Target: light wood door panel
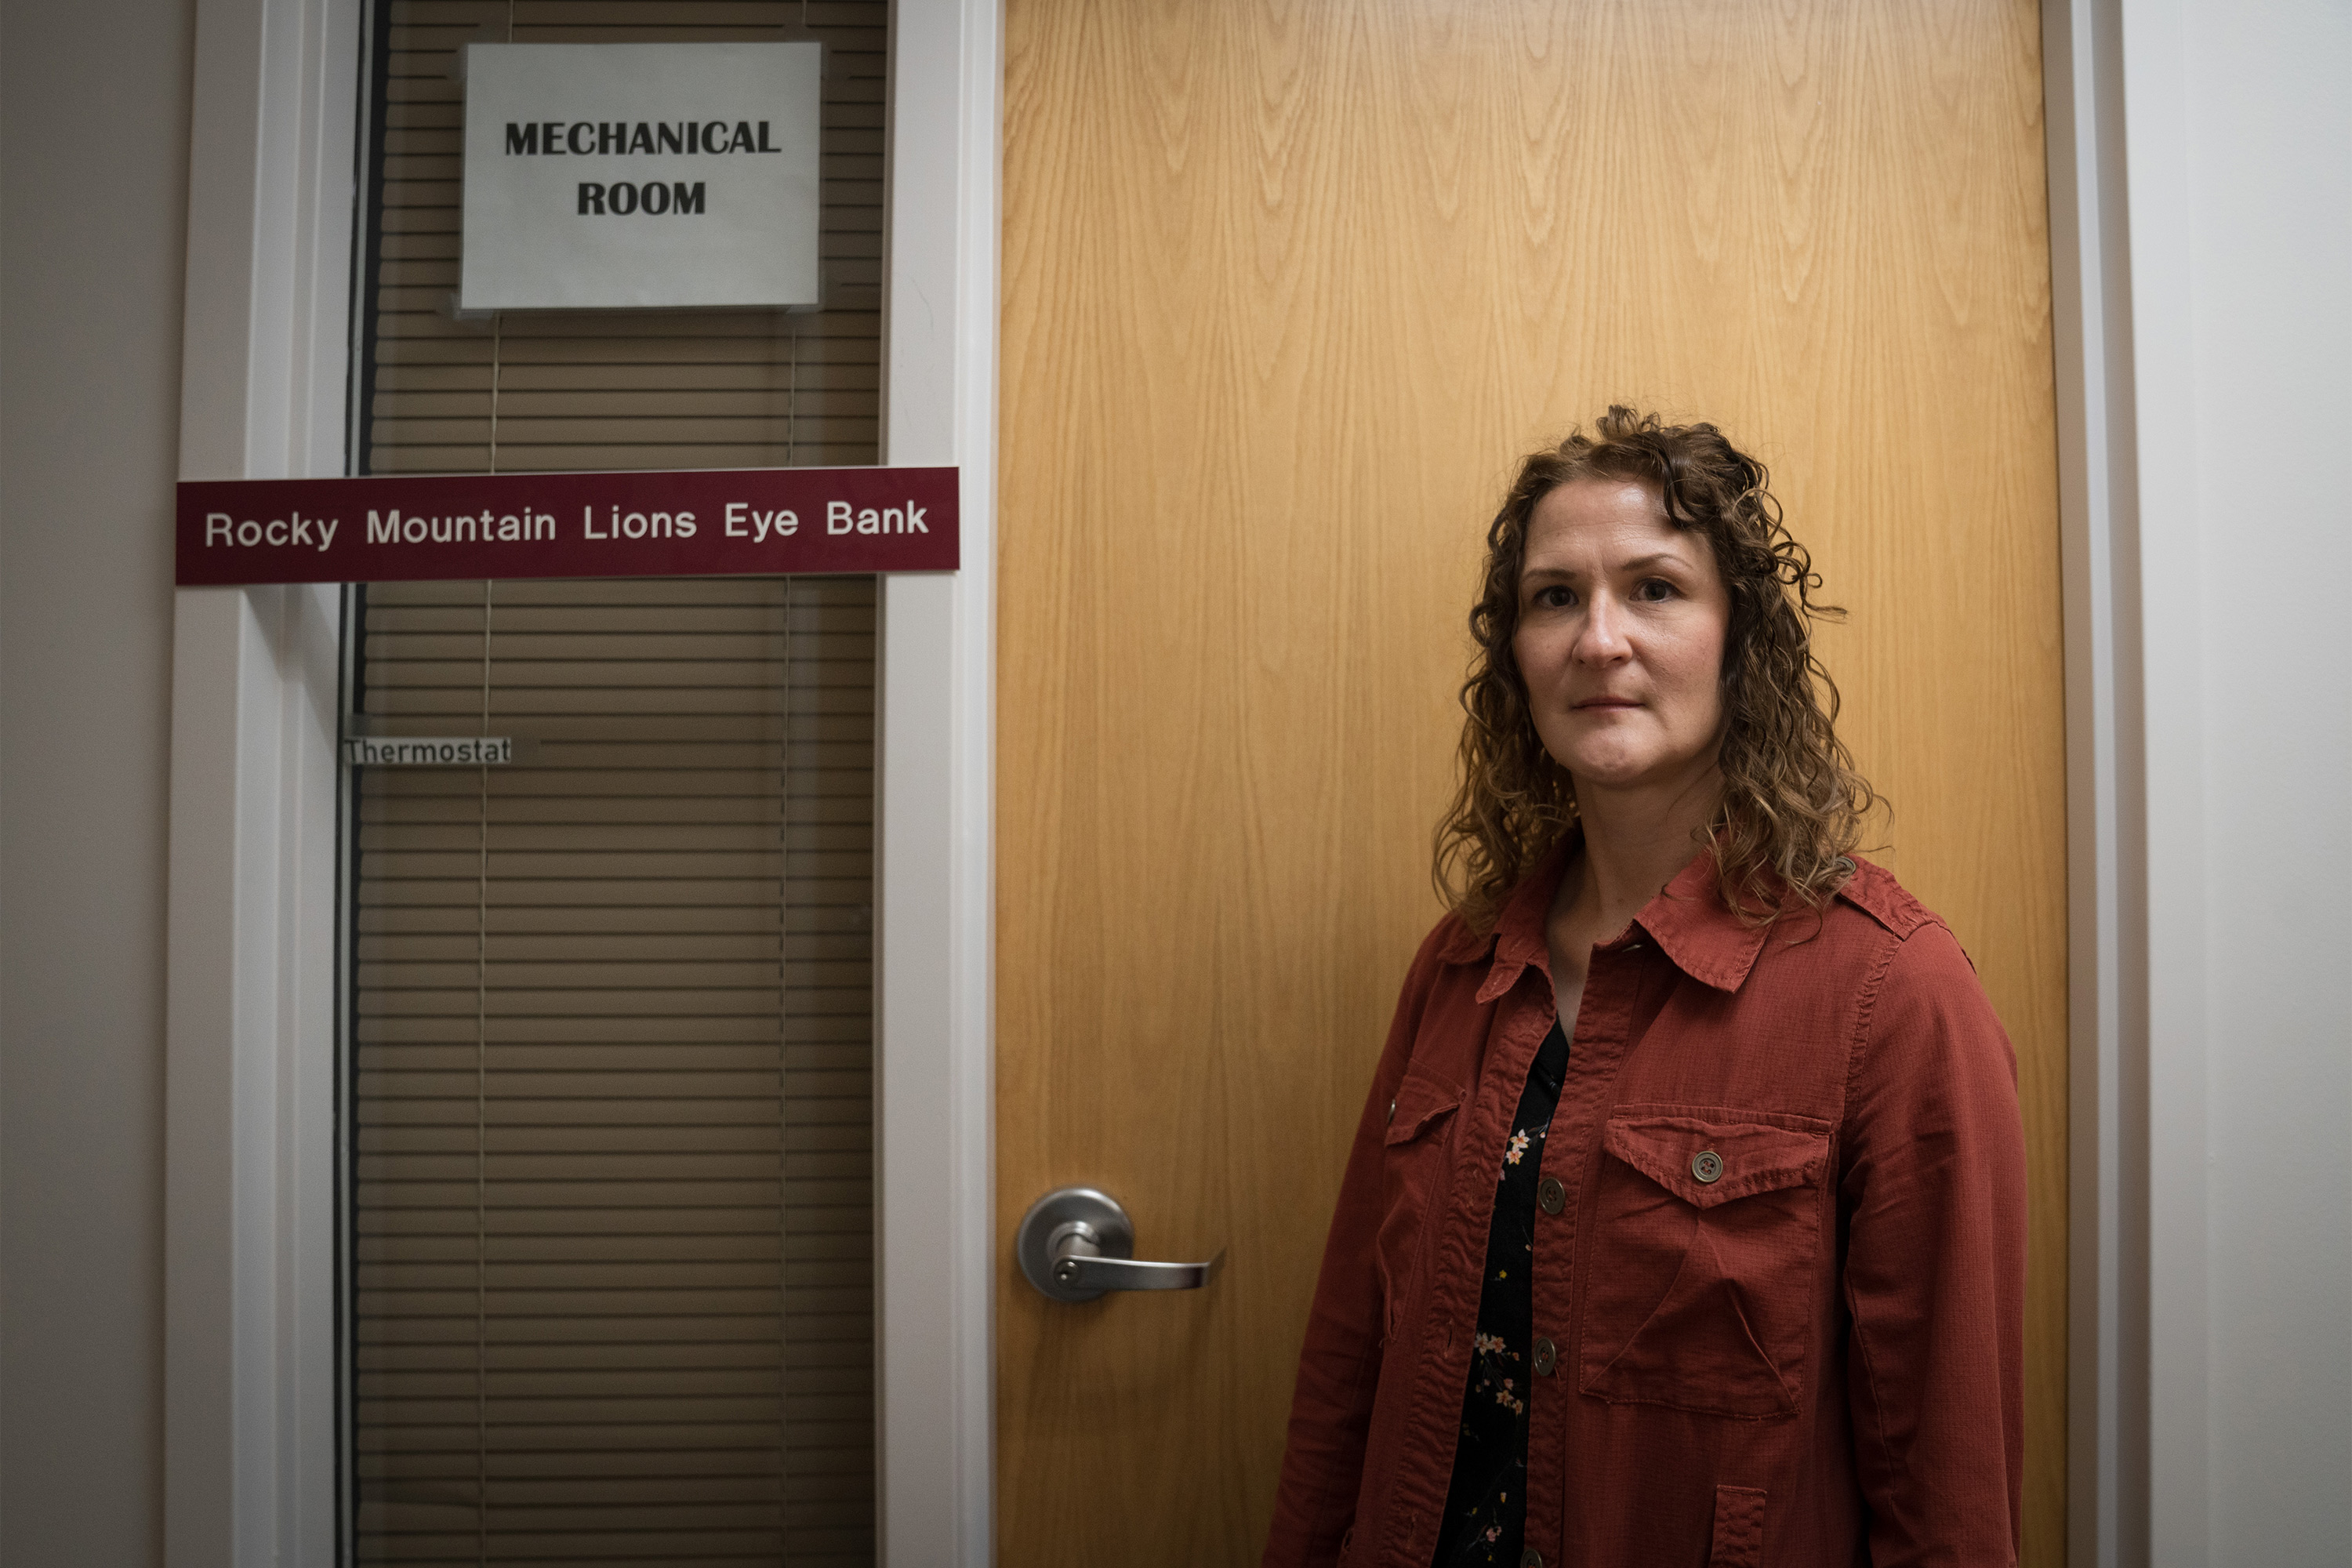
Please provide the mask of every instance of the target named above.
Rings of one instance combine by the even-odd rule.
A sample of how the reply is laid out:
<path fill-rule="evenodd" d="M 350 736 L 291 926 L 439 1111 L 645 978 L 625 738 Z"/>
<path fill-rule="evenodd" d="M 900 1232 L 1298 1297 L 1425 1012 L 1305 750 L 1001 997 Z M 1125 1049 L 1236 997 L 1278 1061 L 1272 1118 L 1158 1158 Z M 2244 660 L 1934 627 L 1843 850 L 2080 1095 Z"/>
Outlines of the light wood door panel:
<path fill-rule="evenodd" d="M 1895 808 L 1874 853 L 1960 932 L 2017 1044 L 2032 1167 L 2027 1561 L 2063 1561 L 2064 1488 L 2064 889 L 2058 545 L 2037 11 L 2030 0 L 1558 4 L 1142 5 L 1011 0 L 1007 14 L 998 749 L 999 1542 L 1009 1564 L 1253 1562 L 1266 1523 L 1304 1312 L 1348 1142 L 1407 958 L 1439 910 L 1427 883 L 1428 835 L 1447 792 L 1479 539 L 1517 455 L 1621 399 L 1715 421 L 1770 463 L 1791 523 L 1853 620 L 1824 639 L 1847 701 L 1841 729 Z M 1202 1293 L 1050 1306 L 1010 1268 L 1012 1226 L 1042 1191 L 1082 1180 L 1128 1202 L 1144 1257 L 1232 1249 L 1225 1276 Z"/>

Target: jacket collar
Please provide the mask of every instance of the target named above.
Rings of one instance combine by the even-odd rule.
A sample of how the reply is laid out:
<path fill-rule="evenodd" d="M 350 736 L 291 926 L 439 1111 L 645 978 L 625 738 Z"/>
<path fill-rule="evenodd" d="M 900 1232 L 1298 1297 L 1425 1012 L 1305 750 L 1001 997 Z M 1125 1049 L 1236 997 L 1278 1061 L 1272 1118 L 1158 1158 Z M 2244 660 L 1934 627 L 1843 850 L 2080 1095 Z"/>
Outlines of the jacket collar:
<path fill-rule="evenodd" d="M 1634 921 L 1686 975 L 1718 991 L 1734 992 L 1744 983 L 1767 939 L 1769 926 L 1749 926 L 1739 920 L 1723 902 L 1711 855 L 1702 850 L 1636 915 Z M 1507 898 L 1491 934 L 1480 939 L 1463 930 L 1444 952 L 1448 962 L 1471 963 L 1492 952 L 1488 973 L 1477 993 L 1477 1001 L 1489 1003 L 1508 992 L 1527 968 L 1535 967 L 1549 978 L 1547 916 L 1567 862 L 1580 841 L 1580 830 L 1574 829 Z M 1602 946 L 1605 952 L 1633 945 L 1633 931 Z"/>
<path fill-rule="evenodd" d="M 1714 989 L 1735 993 L 1745 981 L 1767 939 L 1770 925 L 1751 925 L 1742 921 L 1724 902 L 1713 855 L 1702 850 L 1640 913 L 1635 921 L 1685 973 Z"/>

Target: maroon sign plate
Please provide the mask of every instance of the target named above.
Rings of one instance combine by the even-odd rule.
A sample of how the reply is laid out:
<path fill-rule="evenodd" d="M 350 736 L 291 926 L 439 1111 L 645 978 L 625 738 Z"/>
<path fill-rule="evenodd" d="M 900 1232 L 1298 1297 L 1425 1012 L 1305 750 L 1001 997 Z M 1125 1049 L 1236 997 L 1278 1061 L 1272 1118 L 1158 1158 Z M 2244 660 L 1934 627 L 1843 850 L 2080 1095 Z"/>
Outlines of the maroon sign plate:
<path fill-rule="evenodd" d="M 877 467 L 181 482 L 176 490 L 176 580 L 181 585 L 777 574 L 851 574 L 954 570 L 959 564 L 957 468 Z"/>

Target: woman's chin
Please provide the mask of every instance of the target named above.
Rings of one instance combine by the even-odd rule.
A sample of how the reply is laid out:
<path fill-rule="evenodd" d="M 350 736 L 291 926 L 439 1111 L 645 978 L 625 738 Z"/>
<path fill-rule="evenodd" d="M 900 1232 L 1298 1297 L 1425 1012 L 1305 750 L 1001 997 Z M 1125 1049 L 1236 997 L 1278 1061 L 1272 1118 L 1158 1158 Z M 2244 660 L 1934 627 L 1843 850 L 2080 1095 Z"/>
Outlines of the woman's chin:
<path fill-rule="evenodd" d="M 1654 782 L 1671 769 L 1661 765 L 1660 759 L 1613 750 L 1598 754 L 1579 755 L 1562 763 L 1578 787 L 1613 791 L 1633 789 Z"/>

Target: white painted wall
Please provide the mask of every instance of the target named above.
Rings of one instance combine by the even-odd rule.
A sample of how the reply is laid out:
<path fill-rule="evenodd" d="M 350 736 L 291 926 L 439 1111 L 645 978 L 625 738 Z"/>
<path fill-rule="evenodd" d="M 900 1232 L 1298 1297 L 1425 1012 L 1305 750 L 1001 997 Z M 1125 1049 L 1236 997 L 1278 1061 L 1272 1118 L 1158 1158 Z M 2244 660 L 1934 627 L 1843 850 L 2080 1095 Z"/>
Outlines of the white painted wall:
<path fill-rule="evenodd" d="M 2352 10 L 2338 0 L 2197 0 L 2186 23 L 2194 423 L 2205 772 L 2210 1361 L 2208 1374 L 2212 1562 L 2338 1565 L 2352 1554 L 2352 828 L 2345 796 L 2352 773 L 2352 491 L 2344 476 L 2352 450 Z M 2150 629 L 2163 636 L 2168 617 L 2151 605 Z"/>
<path fill-rule="evenodd" d="M 2352 844 L 2344 796 L 2352 768 L 2352 661 L 2346 646 L 2352 574 L 2352 7 L 2338 0 L 2124 0 L 2122 10 L 2146 650 L 2149 858 L 2150 1557 L 2158 1563 L 2341 1564 L 2352 1552 Z"/>
<path fill-rule="evenodd" d="M 172 627 L 170 493 L 176 474 L 193 0 L 7 0 L 0 9 L 0 1563 L 140 1564 L 162 1562 L 164 905 Z"/>

